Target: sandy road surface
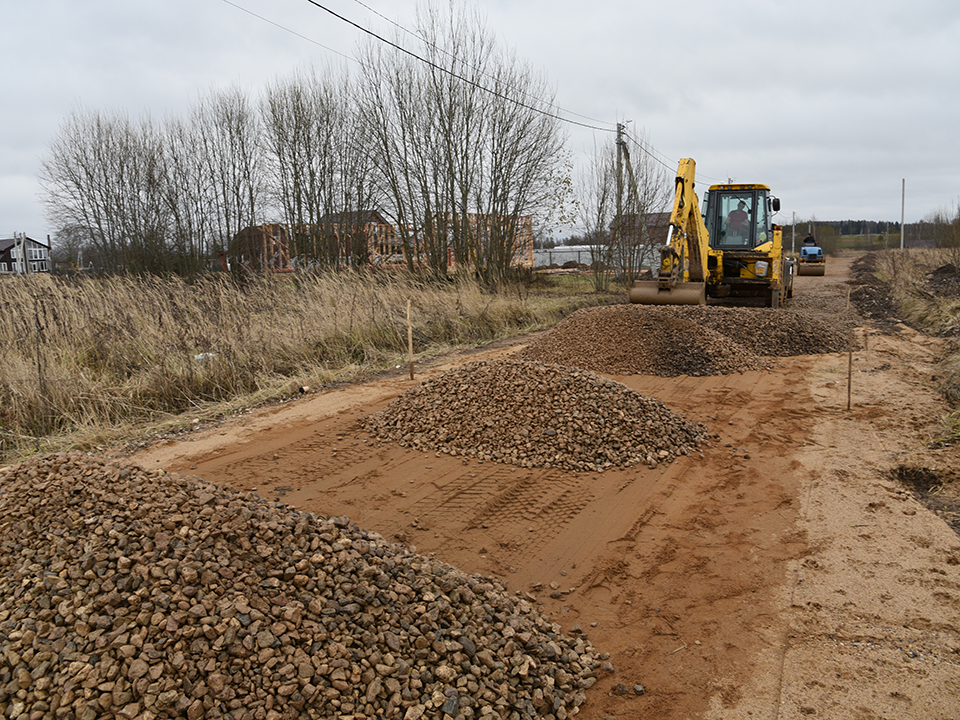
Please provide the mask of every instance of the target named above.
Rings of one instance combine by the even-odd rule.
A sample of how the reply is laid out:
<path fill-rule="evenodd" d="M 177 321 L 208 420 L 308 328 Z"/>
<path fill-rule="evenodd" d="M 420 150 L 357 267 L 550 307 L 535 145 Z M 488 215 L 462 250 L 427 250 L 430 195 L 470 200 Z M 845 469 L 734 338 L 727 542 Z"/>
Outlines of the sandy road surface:
<path fill-rule="evenodd" d="M 529 591 L 566 632 L 585 634 L 613 665 L 590 691 L 580 718 L 960 718 L 960 538 L 888 476 L 906 451 L 916 448 L 944 408 L 927 385 L 939 344 L 905 329 L 886 335 L 869 327 L 858 330 L 850 412 L 847 408 L 847 354 L 778 359 L 773 370 L 714 377 L 616 377 L 721 436 L 711 448 L 663 467 L 576 474 L 553 470 L 529 470 L 374 444 L 357 426 L 358 419 L 379 409 L 414 383 L 402 375 L 309 396 L 299 401 L 236 418 L 185 441 L 155 445 L 131 458 L 147 466 L 180 471 L 327 515 L 346 515 L 354 522 L 471 572 L 500 577 L 510 589 Z M 846 293 L 849 261 L 831 261 L 826 276 L 797 278 L 795 306 Z M 508 354 L 518 348 L 519 344 L 487 351 L 484 356 Z M 416 380 L 449 367 L 439 364 L 423 370 Z"/>

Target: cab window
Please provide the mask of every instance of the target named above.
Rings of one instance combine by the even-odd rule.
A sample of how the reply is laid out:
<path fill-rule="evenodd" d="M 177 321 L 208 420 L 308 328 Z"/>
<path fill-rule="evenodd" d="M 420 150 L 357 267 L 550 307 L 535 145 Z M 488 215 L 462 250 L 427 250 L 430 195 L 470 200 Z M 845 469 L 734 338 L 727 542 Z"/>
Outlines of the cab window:
<path fill-rule="evenodd" d="M 725 194 L 721 196 L 719 224 L 721 229 L 718 247 L 752 247 L 753 227 L 755 222 L 754 199 L 752 192 Z"/>
<path fill-rule="evenodd" d="M 768 241 L 771 238 L 768 227 L 768 219 L 766 203 L 764 202 L 765 198 L 761 197 L 757 205 L 757 210 L 755 217 L 756 228 L 754 237 L 756 238 L 755 245 L 760 245 Z"/>

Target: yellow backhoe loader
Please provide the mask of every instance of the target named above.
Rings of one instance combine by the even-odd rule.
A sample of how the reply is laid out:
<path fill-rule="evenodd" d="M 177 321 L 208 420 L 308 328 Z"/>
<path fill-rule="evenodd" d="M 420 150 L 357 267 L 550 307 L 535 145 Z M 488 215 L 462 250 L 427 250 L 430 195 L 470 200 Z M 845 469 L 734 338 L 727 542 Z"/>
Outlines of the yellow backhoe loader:
<path fill-rule="evenodd" d="M 778 308 L 782 299 L 792 297 L 794 268 L 792 260 L 783 254 L 782 228 L 772 223 L 771 215 L 780 209 L 779 199 L 770 195 L 770 187 L 760 184 L 720 184 L 709 186 L 701 213 L 695 188 L 695 163 L 693 159 L 684 159 L 679 162 L 674 201 L 666 244 L 660 249 L 661 259 L 657 279 L 634 282 L 628 293 L 630 302 L 644 304 L 706 304 L 708 298 L 760 298 L 771 307 Z"/>

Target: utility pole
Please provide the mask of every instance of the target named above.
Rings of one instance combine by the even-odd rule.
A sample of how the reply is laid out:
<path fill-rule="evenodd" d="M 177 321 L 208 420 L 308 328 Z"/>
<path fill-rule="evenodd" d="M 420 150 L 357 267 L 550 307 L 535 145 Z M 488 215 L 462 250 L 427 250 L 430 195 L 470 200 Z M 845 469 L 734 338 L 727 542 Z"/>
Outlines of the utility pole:
<path fill-rule="evenodd" d="M 795 211 L 792 214 L 792 224 L 791 247 L 791 254 L 795 255 L 796 216 Z"/>
<path fill-rule="evenodd" d="M 617 122 L 617 136 L 616 143 L 617 147 L 616 170 L 616 214 L 614 224 L 613 235 L 611 239 L 612 246 L 609 250 L 613 253 L 613 248 L 617 248 L 621 247 L 622 217 L 622 191 L 623 187 L 622 174 L 622 161 L 624 141 L 623 136 L 625 128 L 625 124 Z M 627 268 L 627 286 L 630 287 L 632 283 L 632 268 Z"/>
<path fill-rule="evenodd" d="M 905 250 L 904 249 L 904 227 L 905 205 L 905 178 L 902 179 L 902 195 L 901 218 L 901 223 L 900 246 L 901 251 Z"/>
<path fill-rule="evenodd" d="M 25 234 L 14 232 L 15 245 L 18 249 L 17 257 L 15 259 L 15 263 L 17 267 L 17 274 L 27 274 Z"/>

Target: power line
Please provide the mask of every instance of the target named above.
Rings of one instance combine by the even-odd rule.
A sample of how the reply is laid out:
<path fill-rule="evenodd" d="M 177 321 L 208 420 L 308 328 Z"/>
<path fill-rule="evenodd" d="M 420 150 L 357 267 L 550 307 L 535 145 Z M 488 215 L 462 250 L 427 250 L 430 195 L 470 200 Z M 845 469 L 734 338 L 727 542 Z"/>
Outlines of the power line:
<path fill-rule="evenodd" d="M 353 60 L 353 58 L 293 30 L 241 6 L 229 0 L 222 0 L 227 4 L 256 18 L 293 35 L 336 54 L 348 60 Z"/>
<path fill-rule="evenodd" d="M 566 118 L 556 113 L 552 113 L 501 94 L 437 64 L 399 45 L 356 23 L 326 7 L 315 0 L 306 0 L 311 4 L 355 28 L 435 69 L 447 74 L 494 96 L 512 103 L 518 106 L 560 121 L 586 128 L 606 132 L 616 132 L 611 129 L 588 124 Z"/>
<path fill-rule="evenodd" d="M 435 69 L 488 93 L 524 108 L 557 120 L 600 132 L 616 132 L 615 129 L 575 121 L 556 113 L 548 112 L 497 92 L 441 66 L 397 44 L 335 12 L 315 0 L 307 0 L 309 3 L 357 29 Z M 359 62 L 356 58 L 337 51 L 283 25 L 251 11 L 229 0 L 222 1 L 256 18 L 351 61 Z M 669 159 L 647 143 L 643 143 L 624 126 L 627 135 L 641 151 L 672 172 L 677 162 L 672 161 L 672 166 L 661 158 Z M 434 50 L 450 54 L 392 20 L 360 0 L 354 0 L 360 5 L 404 32 L 429 44 Z M 549 106 L 565 113 L 600 123 L 605 122 L 563 108 L 550 102 Z M 723 181 L 703 175 L 705 179 Z"/>
<path fill-rule="evenodd" d="M 418 33 L 410 30 L 360 0 L 353 0 L 358 4 L 405 33 L 425 43 L 438 52 L 442 53 L 451 58 L 456 59 L 454 55 L 431 42 Z M 597 123 L 605 124 L 613 124 L 605 121 L 578 113 L 561 107 L 553 103 L 549 103 L 551 107 L 567 115 L 571 115 Z M 473 67 L 478 72 L 489 77 L 481 68 Z M 528 97 L 532 97 L 527 93 L 521 90 L 519 91 Z"/>
<path fill-rule="evenodd" d="M 671 172 L 675 172 L 675 168 L 677 163 L 663 156 L 674 165 L 669 165 L 657 155 L 663 155 L 647 144 L 642 142 L 630 132 L 625 123 L 621 125 L 628 138 L 632 140 L 640 149 L 644 153 Z"/>
<path fill-rule="evenodd" d="M 643 143 L 629 132 L 629 129 L 625 128 L 627 134 L 640 148 L 644 152 L 672 172 L 675 171 L 679 161 L 675 161 L 653 148 L 647 144 Z M 725 183 L 725 179 L 713 177 L 699 172 L 697 177 L 718 183 Z M 661 155 L 673 165 L 668 165 L 661 159 L 653 154 L 654 153 Z"/>

